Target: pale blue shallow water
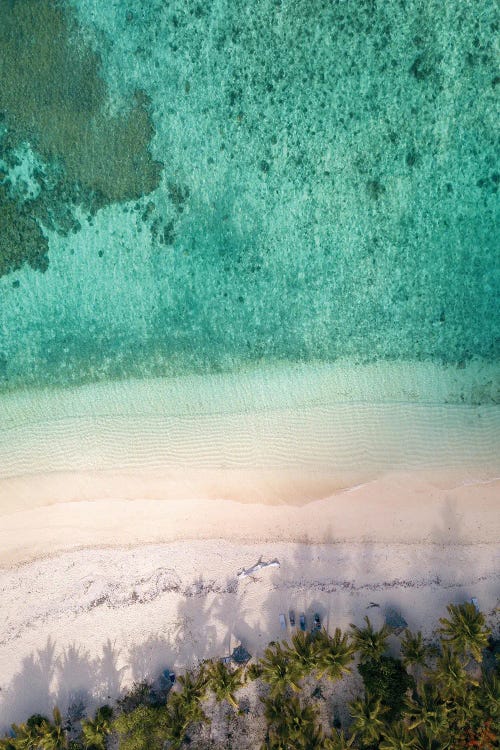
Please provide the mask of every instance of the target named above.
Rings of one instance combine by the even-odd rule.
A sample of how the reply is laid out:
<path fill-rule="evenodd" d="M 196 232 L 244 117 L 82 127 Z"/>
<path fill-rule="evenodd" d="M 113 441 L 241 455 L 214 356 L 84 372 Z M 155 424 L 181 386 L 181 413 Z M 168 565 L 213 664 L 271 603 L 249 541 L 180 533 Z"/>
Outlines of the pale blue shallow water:
<path fill-rule="evenodd" d="M 497 56 L 494 51 L 499 19 L 495 2 L 456 3 L 448 0 L 318 2 L 314 0 L 238 2 L 92 2 L 63 3 L 61 12 L 48 0 L 0 1 L 0 235 L 0 389 L 60 385 L 123 377 L 231 371 L 277 363 L 432 362 L 462 369 L 472 359 L 498 364 L 500 333 L 498 226 Z M 496 401 L 499 391 L 490 370 L 483 392 L 472 382 L 476 400 Z"/>

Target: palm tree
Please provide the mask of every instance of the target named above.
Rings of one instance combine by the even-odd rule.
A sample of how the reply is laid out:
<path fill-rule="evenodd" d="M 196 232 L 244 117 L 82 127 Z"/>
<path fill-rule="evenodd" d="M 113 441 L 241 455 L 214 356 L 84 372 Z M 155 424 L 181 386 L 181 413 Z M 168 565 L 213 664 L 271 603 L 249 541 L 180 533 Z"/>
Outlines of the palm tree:
<path fill-rule="evenodd" d="M 211 663 L 206 673 L 208 686 L 214 693 L 217 702 L 227 700 L 233 708 L 238 709 L 238 703 L 234 695 L 237 690 L 243 686 L 243 681 L 242 676 L 243 670 L 241 666 L 234 670 L 229 669 L 226 664 L 220 661 L 216 661 Z"/>
<path fill-rule="evenodd" d="M 30 716 L 27 722 L 19 725 L 13 724 L 12 729 L 16 738 L 9 741 L 19 750 L 36 750 L 40 745 L 40 741 L 42 734 L 42 726 L 50 722 L 46 717 L 39 714 L 35 714 Z"/>
<path fill-rule="evenodd" d="M 334 634 L 331 638 L 324 630 L 316 637 L 316 655 L 318 677 L 326 676 L 329 680 L 334 681 L 339 679 L 345 674 L 351 672 L 350 662 L 354 659 L 355 646 L 349 643 L 348 634 L 343 634 L 337 627 Z"/>
<path fill-rule="evenodd" d="M 437 739 L 429 730 L 422 726 L 417 729 L 415 737 L 416 744 L 415 745 L 415 750 L 447 750 L 450 746 L 451 739 L 447 738 Z"/>
<path fill-rule="evenodd" d="M 44 721 L 40 727 L 42 736 L 39 743 L 42 750 L 66 750 L 68 747 L 68 738 L 62 722 L 62 717 L 59 710 L 56 706 L 53 710 L 53 722 Z"/>
<path fill-rule="evenodd" d="M 449 733 L 448 709 L 435 684 L 429 683 L 422 683 L 418 688 L 414 696 L 406 698 L 406 715 L 409 722 L 409 728 L 412 730 L 418 727 L 424 727 L 429 736 L 436 739 L 442 739 Z"/>
<path fill-rule="evenodd" d="M 314 706 L 310 704 L 301 705 L 298 697 L 294 695 L 285 700 L 287 722 L 289 729 L 289 735 L 291 740 L 299 741 L 308 736 L 314 734 L 315 724 L 319 710 Z"/>
<path fill-rule="evenodd" d="M 195 677 L 190 671 L 179 677 L 178 683 L 183 687 L 180 692 L 172 692 L 168 699 L 166 709 L 166 737 L 170 742 L 172 748 L 180 747 L 182 743 L 189 724 L 209 721 L 201 706 L 201 702 L 206 695 L 207 687 L 207 679 L 206 672 L 203 667 Z"/>
<path fill-rule="evenodd" d="M 483 614 L 477 611 L 473 603 L 465 603 L 460 605 L 451 604 L 446 607 L 451 619 L 440 618 L 441 627 L 439 629 L 443 640 L 451 646 L 459 654 L 466 654 L 470 652 L 476 661 L 482 662 L 482 651 L 488 646 L 488 637 L 492 631 L 485 624 L 485 619 Z"/>
<path fill-rule="evenodd" d="M 356 737 L 355 733 L 348 739 L 342 730 L 338 731 L 333 728 L 331 737 L 326 737 L 323 742 L 323 750 L 348 750 L 352 747 Z"/>
<path fill-rule="evenodd" d="M 264 714 L 268 724 L 268 736 L 273 748 L 281 747 L 285 750 L 307 750 L 320 747 L 320 744 L 310 744 L 322 742 L 323 736 L 321 729 L 316 725 L 316 721 L 318 712 L 317 708 L 311 705 L 302 705 L 296 696 L 289 697 L 279 696 L 262 699 L 265 707 Z"/>
<path fill-rule="evenodd" d="M 410 735 L 409 730 L 402 721 L 398 721 L 385 729 L 382 734 L 382 741 L 379 745 L 379 750 L 408 750 L 415 747 L 416 743 L 416 739 Z"/>
<path fill-rule="evenodd" d="M 442 654 L 438 657 L 435 670 L 430 674 L 434 680 L 440 687 L 441 693 L 446 700 L 456 700 L 458 695 L 464 693 L 467 687 L 467 683 L 476 684 L 472 679 L 468 677 L 463 665 L 457 653 L 448 646 L 444 644 Z"/>
<path fill-rule="evenodd" d="M 24 723 L 19 725 L 12 724 L 12 728 L 14 735 L 13 737 L 7 737 L 0 739 L 0 748 L 3 750 L 10 750 L 10 748 L 14 748 L 17 750 L 36 750 L 39 746 L 41 735 L 39 730 L 34 728 L 32 729 L 27 726 L 28 725 Z"/>
<path fill-rule="evenodd" d="M 111 707 L 106 704 L 97 709 L 94 719 L 84 719 L 81 723 L 84 746 L 90 750 L 105 750 L 106 746 L 106 738 L 111 732 L 111 722 L 113 711 Z"/>
<path fill-rule="evenodd" d="M 167 717 L 165 731 L 165 739 L 169 741 L 172 750 L 176 750 L 181 747 L 185 737 L 186 731 L 191 721 L 202 721 L 205 716 L 199 703 L 191 703 L 188 699 L 184 698 L 182 693 L 173 693 L 167 704 Z"/>
<path fill-rule="evenodd" d="M 478 705 L 478 691 L 475 687 L 468 688 L 455 695 L 449 706 L 450 726 L 452 727 L 454 735 L 462 735 L 472 732 L 472 727 L 477 726 L 484 723 L 486 716 Z"/>
<path fill-rule="evenodd" d="M 289 731 L 286 714 L 286 704 L 287 698 L 283 694 L 260 699 L 264 706 L 264 715 L 266 719 L 268 729 L 265 743 L 262 750 L 270 748 L 274 750 L 286 749 L 286 743 L 289 735 Z"/>
<path fill-rule="evenodd" d="M 297 666 L 289 657 L 282 647 L 280 643 L 275 643 L 267 647 L 260 662 L 261 670 L 261 679 L 270 686 L 271 695 L 275 696 L 285 692 L 289 686 L 295 693 L 300 690 L 298 683 L 301 678 L 301 674 Z"/>
<path fill-rule="evenodd" d="M 284 694 L 280 694 L 275 696 L 270 696 L 265 698 L 261 697 L 260 699 L 264 706 L 264 715 L 268 724 L 278 724 L 282 719 L 286 710 L 286 702 L 287 700 Z"/>
<path fill-rule="evenodd" d="M 314 725 L 298 740 L 295 746 L 298 750 L 325 750 L 325 743 L 326 739 L 322 729 L 319 725 Z"/>
<path fill-rule="evenodd" d="M 169 725 L 169 717 L 167 707 L 157 708 L 145 705 L 139 705 L 130 712 L 121 714 L 113 721 L 113 729 L 119 733 L 119 744 L 120 750 L 162 750 L 165 744 L 166 732 Z"/>
<path fill-rule="evenodd" d="M 313 637 L 311 633 L 307 633 L 299 631 L 292 636 L 292 646 L 285 645 L 285 651 L 292 664 L 296 665 L 297 671 L 301 678 L 305 677 L 315 669 L 317 664 L 317 639 Z"/>
<path fill-rule="evenodd" d="M 207 684 L 207 677 L 205 668 L 202 667 L 195 676 L 192 672 L 187 672 L 183 675 L 179 676 L 178 681 L 182 689 L 179 694 L 183 696 L 183 700 L 186 705 L 195 705 L 202 701 L 206 694 L 208 685 Z"/>
<path fill-rule="evenodd" d="M 426 663 L 426 659 L 429 654 L 429 648 L 424 644 L 421 630 L 414 634 L 407 628 L 401 641 L 402 662 L 406 668 L 411 667 L 425 667 Z"/>
<path fill-rule="evenodd" d="M 386 649 L 386 641 L 391 632 L 390 628 L 385 623 L 379 631 L 374 629 L 368 617 L 365 615 L 366 627 L 360 628 L 353 624 L 350 625 L 352 632 L 354 648 L 360 653 L 360 662 L 363 663 L 373 660 L 378 660 L 384 653 Z"/>
<path fill-rule="evenodd" d="M 495 672 L 487 673 L 483 670 L 482 678 L 478 698 L 479 707 L 481 708 L 485 716 L 490 716 L 498 721 L 500 714 L 500 680 Z"/>
<path fill-rule="evenodd" d="M 353 732 L 360 735 L 363 741 L 369 743 L 378 741 L 380 735 L 385 726 L 382 718 L 388 709 L 381 705 L 381 699 L 366 695 L 364 699 L 358 699 L 350 703 L 350 713 L 354 720 L 352 727 Z"/>

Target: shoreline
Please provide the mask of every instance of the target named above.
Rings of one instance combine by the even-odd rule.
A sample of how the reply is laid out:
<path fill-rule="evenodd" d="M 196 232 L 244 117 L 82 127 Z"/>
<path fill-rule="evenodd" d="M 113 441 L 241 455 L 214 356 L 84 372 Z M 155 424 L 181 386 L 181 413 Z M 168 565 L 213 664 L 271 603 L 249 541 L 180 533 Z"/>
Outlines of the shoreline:
<path fill-rule="evenodd" d="M 494 403 L 496 367 L 476 362 L 462 369 L 422 363 L 359 365 L 340 362 L 334 365 L 289 365 L 218 376 L 152 379 L 102 383 L 63 389 L 25 391 L 0 396 L 0 512 L 6 501 L 1 483 L 19 478 L 18 488 L 28 476 L 79 476 L 123 472 L 148 482 L 148 477 L 162 475 L 169 484 L 169 493 L 154 491 L 154 497 L 186 497 L 186 489 L 173 475 L 207 476 L 208 488 L 201 484 L 190 496 L 247 499 L 231 479 L 231 474 L 245 472 L 258 489 L 251 500 L 296 503 L 301 495 L 305 503 L 393 473 L 428 471 L 431 475 L 457 473 L 459 481 L 500 475 L 500 407 Z M 134 491 L 116 490 L 115 497 L 145 497 L 137 481 Z M 92 497 L 100 497 L 103 491 L 96 483 Z M 216 477 L 225 471 L 226 481 Z M 259 477 L 272 477 L 266 484 Z M 277 482 L 283 489 L 274 491 Z"/>

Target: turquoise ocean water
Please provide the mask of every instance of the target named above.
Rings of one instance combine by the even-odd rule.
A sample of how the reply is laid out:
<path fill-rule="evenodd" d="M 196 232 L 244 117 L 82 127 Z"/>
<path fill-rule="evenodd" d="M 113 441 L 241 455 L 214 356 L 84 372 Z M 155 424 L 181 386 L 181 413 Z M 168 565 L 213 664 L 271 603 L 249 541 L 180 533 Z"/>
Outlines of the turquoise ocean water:
<path fill-rule="evenodd" d="M 461 370 L 472 361 L 488 363 L 488 377 L 460 394 L 461 400 L 498 401 L 498 383 L 492 375 L 500 353 L 498 194 L 500 167 L 498 163 L 498 6 L 494 1 L 408 0 L 256 0 L 250 3 L 233 0 L 73 0 L 0 0 L 0 391 L 132 377 L 232 372 L 279 363 L 318 363 L 429 362 Z"/>

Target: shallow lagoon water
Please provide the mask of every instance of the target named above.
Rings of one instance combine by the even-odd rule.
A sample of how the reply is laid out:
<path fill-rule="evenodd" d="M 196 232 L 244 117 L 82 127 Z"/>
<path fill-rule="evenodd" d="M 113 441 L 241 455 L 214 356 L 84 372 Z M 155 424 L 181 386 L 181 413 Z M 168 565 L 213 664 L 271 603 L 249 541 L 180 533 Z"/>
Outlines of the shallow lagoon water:
<path fill-rule="evenodd" d="M 0 152 L 3 273 L 0 279 L 0 387 L 4 392 L 130 378 L 212 375 L 287 366 L 345 363 L 349 370 L 368 363 L 441 365 L 470 374 L 455 397 L 458 403 L 498 402 L 499 272 L 495 225 L 498 215 L 495 97 L 497 90 L 494 39 L 499 24 L 495 3 L 409 2 L 293 2 L 260 0 L 251 6 L 238 2 L 66 2 L 59 7 L 48 1 L 1 2 L 2 36 Z M 442 387 L 431 379 L 418 399 L 432 403 L 441 398 Z M 405 400 L 404 388 L 395 388 L 391 399 Z M 15 56 L 26 63 L 28 73 L 12 64 Z"/>

